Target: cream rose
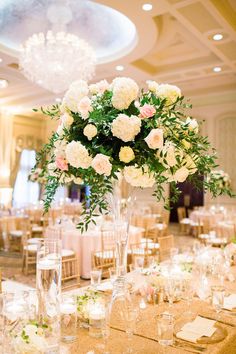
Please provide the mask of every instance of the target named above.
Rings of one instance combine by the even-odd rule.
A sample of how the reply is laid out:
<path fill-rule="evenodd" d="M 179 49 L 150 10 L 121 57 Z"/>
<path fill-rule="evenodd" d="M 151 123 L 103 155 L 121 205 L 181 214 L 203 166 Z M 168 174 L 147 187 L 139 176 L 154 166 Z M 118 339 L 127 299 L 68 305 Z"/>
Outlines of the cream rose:
<path fill-rule="evenodd" d="M 159 86 L 158 84 L 158 89 L 156 93 L 155 94 L 159 97 L 163 99 L 166 99 L 166 104 L 169 105 L 174 104 L 179 97 L 181 97 L 181 91 L 177 86 L 166 84 L 160 84 Z"/>
<path fill-rule="evenodd" d="M 117 118 L 112 122 L 111 129 L 113 136 L 114 136 L 120 139 L 125 142 L 128 142 L 134 140 L 135 136 L 140 132 L 141 126 L 141 119 L 136 116 L 131 115 L 133 116 L 130 117 L 124 114 L 119 114 Z"/>
<path fill-rule="evenodd" d="M 164 139 L 163 136 L 163 130 L 158 128 L 156 129 L 152 129 L 146 138 L 144 139 L 150 149 L 155 149 L 162 148 L 163 146 Z"/>
<path fill-rule="evenodd" d="M 91 139 L 97 135 L 97 130 L 96 126 L 92 124 L 87 124 L 89 125 L 86 125 L 83 131 L 83 133 L 88 139 L 89 140 L 93 140 Z"/>
<path fill-rule="evenodd" d="M 188 168 L 189 172 L 189 174 L 194 174 L 197 170 L 197 169 L 196 165 L 194 161 L 190 155 L 186 155 L 184 161 L 185 166 Z"/>
<path fill-rule="evenodd" d="M 196 119 L 193 119 L 189 117 L 187 117 L 186 122 L 187 126 L 188 124 L 188 129 L 191 131 L 195 131 L 193 132 L 198 133 L 199 127 L 198 123 Z"/>
<path fill-rule="evenodd" d="M 89 85 L 89 90 L 92 95 L 101 94 L 102 94 L 106 91 L 109 90 L 110 85 L 109 84 L 107 81 L 108 80 L 102 80 L 94 84 Z"/>
<path fill-rule="evenodd" d="M 107 156 L 103 154 L 97 154 L 93 159 L 91 165 L 96 172 L 97 173 L 101 175 L 110 176 L 112 169 L 112 165 L 109 160 L 109 156 Z"/>
<path fill-rule="evenodd" d="M 112 99 L 112 104 L 116 109 L 120 110 L 127 109 L 133 101 L 137 98 L 139 90 L 139 88 L 135 81 L 129 78 L 123 77 L 118 78 L 114 79 L 111 86 L 113 94 Z"/>
<path fill-rule="evenodd" d="M 81 115 L 82 119 L 87 119 L 89 117 L 89 113 L 93 111 L 92 103 L 89 97 L 86 96 L 81 99 L 78 104 L 78 111 Z"/>
<path fill-rule="evenodd" d="M 68 129 L 73 123 L 74 121 L 73 117 L 69 114 L 68 113 L 64 113 L 60 118 L 60 120 L 64 127 Z"/>
<path fill-rule="evenodd" d="M 135 157 L 135 156 L 134 152 L 132 148 L 127 146 L 123 146 L 125 147 L 121 147 L 119 154 L 119 157 L 120 161 L 127 163 L 128 163 L 134 159 Z"/>
<path fill-rule="evenodd" d="M 74 112 L 78 112 L 78 102 L 84 97 L 88 95 L 89 91 L 88 85 L 86 81 L 82 80 L 80 80 L 72 83 L 69 88 L 64 97 L 62 103 L 62 107 L 63 107 L 62 111 L 65 111 L 67 107 L 70 111 Z"/>
<path fill-rule="evenodd" d="M 89 156 L 89 154 L 87 150 L 81 143 L 76 141 L 73 141 L 66 145 L 66 158 L 70 165 L 77 168 L 82 168 L 86 169 L 90 167 L 91 165 L 92 159 L 93 158 Z"/>
<path fill-rule="evenodd" d="M 184 182 L 187 178 L 189 174 L 189 170 L 184 166 L 180 168 L 175 172 L 173 177 L 176 182 Z"/>
<path fill-rule="evenodd" d="M 136 166 L 126 166 L 124 169 L 124 176 L 126 181 L 133 186 L 136 187 L 146 188 L 151 187 L 155 184 L 155 181 L 154 174 L 149 172 L 148 166 L 146 165 L 145 165 L 141 168 L 140 168 Z"/>

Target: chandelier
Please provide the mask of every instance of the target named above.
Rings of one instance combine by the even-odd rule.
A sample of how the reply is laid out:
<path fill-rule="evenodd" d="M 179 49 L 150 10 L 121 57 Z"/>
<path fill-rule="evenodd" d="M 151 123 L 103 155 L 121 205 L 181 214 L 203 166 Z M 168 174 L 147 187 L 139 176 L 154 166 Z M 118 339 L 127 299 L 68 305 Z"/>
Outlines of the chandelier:
<path fill-rule="evenodd" d="M 77 37 L 76 35 L 66 32 L 66 25 L 71 21 L 72 17 L 71 10 L 63 5 L 51 5 L 48 9 L 47 16 L 52 25 L 52 30 L 47 32 L 46 35 L 43 33 L 33 34 L 21 47 L 19 62 L 21 70 L 27 79 L 54 93 L 61 93 L 68 89 L 68 88 L 73 81 L 82 79 L 87 81 L 92 78 L 95 72 L 95 68 L 96 58 L 94 50 L 86 41 Z"/>

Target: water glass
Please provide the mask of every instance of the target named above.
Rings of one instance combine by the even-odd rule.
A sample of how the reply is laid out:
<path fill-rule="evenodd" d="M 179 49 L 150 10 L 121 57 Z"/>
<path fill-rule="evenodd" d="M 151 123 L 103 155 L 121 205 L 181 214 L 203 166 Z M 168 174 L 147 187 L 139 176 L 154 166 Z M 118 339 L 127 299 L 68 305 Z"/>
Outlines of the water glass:
<path fill-rule="evenodd" d="M 109 268 L 109 270 L 110 280 L 112 284 L 114 283 L 117 277 L 116 272 L 116 268 Z"/>
<path fill-rule="evenodd" d="M 77 338 L 77 307 L 76 300 L 75 296 L 63 295 L 62 298 L 60 306 L 61 322 L 61 337 L 62 341 L 68 342 L 72 342 L 76 340 Z"/>
<path fill-rule="evenodd" d="M 90 272 L 91 281 L 91 285 L 95 288 L 97 288 L 98 285 L 100 285 L 102 275 L 102 271 L 98 269 L 95 269 Z"/>
<path fill-rule="evenodd" d="M 220 312 L 224 304 L 224 300 L 225 288 L 222 286 L 213 286 L 211 287 L 212 299 L 212 304 L 218 314 Z"/>
<path fill-rule="evenodd" d="M 159 343 L 163 346 L 168 346 L 173 344 L 173 340 L 174 322 L 173 315 L 172 315 L 168 313 L 163 313 L 157 316 L 157 334 Z"/>

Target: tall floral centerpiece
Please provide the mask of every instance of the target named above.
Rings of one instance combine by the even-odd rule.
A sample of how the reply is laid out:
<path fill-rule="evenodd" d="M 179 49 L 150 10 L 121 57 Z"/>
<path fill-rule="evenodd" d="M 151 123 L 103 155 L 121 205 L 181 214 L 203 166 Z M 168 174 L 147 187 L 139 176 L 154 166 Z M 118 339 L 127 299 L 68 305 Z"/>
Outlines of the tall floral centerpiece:
<path fill-rule="evenodd" d="M 207 183 L 212 183 L 217 191 L 223 191 L 221 192 L 228 191 L 226 192 L 230 195 L 232 194 L 231 187 L 231 180 L 229 174 L 225 172 L 222 170 L 213 170 L 208 174 L 206 179 Z"/>
<path fill-rule="evenodd" d="M 113 181 L 118 179 L 118 175 L 122 175 L 130 185 L 141 188 L 154 187 L 154 191 L 157 201 L 164 200 L 167 206 L 169 201 L 164 192 L 164 185 L 169 182 L 175 195 L 171 198 L 176 200 L 179 194 L 177 183 L 190 179 L 194 185 L 199 183 L 199 175 L 208 175 L 215 166 L 215 153 L 210 147 L 208 140 L 199 133 L 199 126 L 196 120 L 185 114 L 185 110 L 190 108 L 190 104 L 186 104 L 179 88 L 168 84 L 159 84 L 154 81 L 147 81 L 147 89 L 140 89 L 134 79 L 123 77 L 118 77 L 110 84 L 105 80 L 89 85 L 84 81 L 74 82 L 66 93 L 60 106 L 56 105 L 47 110 L 41 109 L 44 113 L 58 120 L 58 129 L 52 135 L 49 142 L 38 155 L 37 164 L 43 164 L 44 174 L 47 180 L 46 188 L 45 211 L 49 209 L 55 193 L 59 185 L 73 182 L 78 183 L 82 182 L 90 187 L 89 203 L 90 207 L 86 209 L 86 204 L 78 227 L 83 231 L 87 229 L 89 224 L 98 213 L 108 212 L 110 199 L 106 196 L 113 193 Z M 216 189 L 214 180 L 205 180 L 201 183 L 216 196 L 225 192 L 229 193 L 228 189 Z M 125 251 L 124 239 L 120 244 Z M 122 203 L 112 203 L 120 208 Z M 118 211 L 114 215 L 121 215 Z"/>

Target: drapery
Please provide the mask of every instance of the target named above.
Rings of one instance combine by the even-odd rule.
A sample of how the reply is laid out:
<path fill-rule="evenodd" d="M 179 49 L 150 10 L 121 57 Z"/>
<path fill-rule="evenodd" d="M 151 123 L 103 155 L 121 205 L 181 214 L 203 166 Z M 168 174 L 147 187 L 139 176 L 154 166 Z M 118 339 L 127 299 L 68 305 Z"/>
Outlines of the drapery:
<path fill-rule="evenodd" d="M 11 163 L 11 157 L 13 137 L 13 116 L 9 113 L 6 111 L 2 110 L 1 112 L 0 110 L 0 188 L 6 188 L 10 187 L 10 183 Z"/>

